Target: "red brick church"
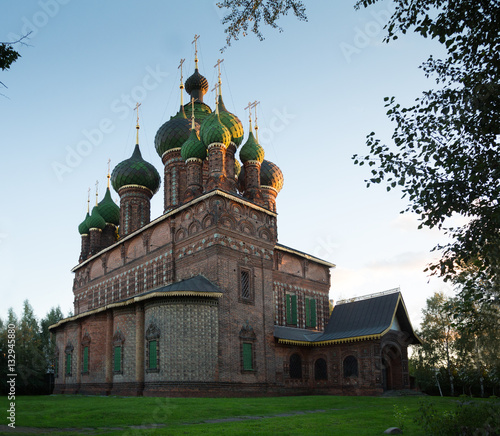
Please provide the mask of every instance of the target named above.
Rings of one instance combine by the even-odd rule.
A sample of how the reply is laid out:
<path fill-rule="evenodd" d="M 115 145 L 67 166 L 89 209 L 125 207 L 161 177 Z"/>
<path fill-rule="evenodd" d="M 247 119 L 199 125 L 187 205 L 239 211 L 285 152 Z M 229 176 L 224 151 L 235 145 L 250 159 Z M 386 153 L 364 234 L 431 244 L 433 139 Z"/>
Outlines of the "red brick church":
<path fill-rule="evenodd" d="M 407 346 L 420 343 L 412 328 L 401 294 L 397 290 L 335 305 L 332 314 L 329 309 L 330 270 L 335 265 L 277 242 L 277 197 L 283 186 L 283 174 L 277 165 L 264 159 L 264 152 L 250 119 L 246 137 L 241 121 L 224 106 L 219 77 L 217 102 L 213 109 L 202 100 L 210 85 L 200 73 L 195 53 L 195 72 L 179 87 L 190 95 L 190 102 L 180 106 L 180 110 L 158 129 L 154 146 L 164 166 L 164 214 L 150 221 L 150 201 L 160 187 L 161 178 L 154 166 L 142 159 L 139 143 L 139 124 L 135 149 L 131 157 L 117 165 L 108 179 L 120 198 L 119 206 L 112 201 L 109 183 L 103 199 L 89 212 L 79 227 L 82 242 L 79 263 L 74 269 L 74 315 L 50 327 L 56 342 L 55 393 L 188 396 L 226 396 L 307 394 L 378 394 L 387 389 L 409 389 Z"/>

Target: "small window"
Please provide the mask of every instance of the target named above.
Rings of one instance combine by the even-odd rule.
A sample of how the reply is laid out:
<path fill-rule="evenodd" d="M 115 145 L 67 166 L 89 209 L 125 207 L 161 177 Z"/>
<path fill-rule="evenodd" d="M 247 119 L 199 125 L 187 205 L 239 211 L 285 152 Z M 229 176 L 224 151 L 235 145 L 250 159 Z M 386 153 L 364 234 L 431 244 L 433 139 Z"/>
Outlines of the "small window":
<path fill-rule="evenodd" d="M 114 373 L 118 373 L 122 372 L 122 346 L 115 346 L 114 349 Z"/>
<path fill-rule="evenodd" d="M 286 314 L 287 324 L 293 325 L 297 325 L 297 297 L 296 295 L 286 294 Z"/>
<path fill-rule="evenodd" d="M 316 300 L 313 298 L 306 298 L 306 327 L 315 328 L 316 326 Z"/>
<path fill-rule="evenodd" d="M 243 343 L 242 346 L 242 354 L 243 366 L 243 370 L 247 371 L 251 371 L 254 369 L 253 364 L 253 344 L 251 343 Z"/>
<path fill-rule="evenodd" d="M 71 359 L 72 361 L 72 355 L 71 353 L 67 353 L 66 356 L 66 374 L 67 376 L 71 376 L 72 364 Z"/>
<path fill-rule="evenodd" d="M 149 353 L 148 365 L 148 369 L 153 370 L 157 370 L 158 368 L 158 341 L 156 340 L 150 340 L 149 343 L 148 349 Z"/>
<path fill-rule="evenodd" d="M 345 377 L 357 377 L 358 375 L 358 364 L 357 359 L 353 356 L 347 356 L 344 360 L 343 364 L 344 376 Z"/>
<path fill-rule="evenodd" d="M 315 365 L 314 372 L 315 370 L 315 380 L 327 380 L 327 364 L 325 359 L 321 358 L 316 360 Z"/>
<path fill-rule="evenodd" d="M 86 345 L 83 349 L 83 362 L 82 373 L 88 373 L 89 369 L 89 347 L 87 346 Z"/>
<path fill-rule="evenodd" d="M 245 270 L 241 270 L 240 273 L 241 296 L 241 297 L 247 300 L 251 299 L 250 275 L 249 271 Z"/>
<path fill-rule="evenodd" d="M 290 357 L 289 370 L 290 374 L 290 378 L 295 379 L 301 379 L 302 377 L 302 369 L 301 358 L 299 354 L 295 353 Z"/>

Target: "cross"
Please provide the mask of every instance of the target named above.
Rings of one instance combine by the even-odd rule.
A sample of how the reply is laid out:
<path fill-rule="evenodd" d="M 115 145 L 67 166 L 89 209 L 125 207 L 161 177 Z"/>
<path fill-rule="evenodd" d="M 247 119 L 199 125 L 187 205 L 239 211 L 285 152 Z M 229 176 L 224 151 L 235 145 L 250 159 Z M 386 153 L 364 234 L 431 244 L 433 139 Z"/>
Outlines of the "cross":
<path fill-rule="evenodd" d="M 219 84 L 221 80 L 221 74 L 220 67 L 221 63 L 225 60 L 223 59 L 218 59 L 217 63 L 216 64 L 215 66 L 214 64 L 214 68 L 218 67 L 218 74 Z"/>
<path fill-rule="evenodd" d="M 257 105 L 260 104 L 260 101 L 254 101 L 252 104 L 252 106 L 255 110 L 255 123 L 256 139 L 258 142 L 258 132 L 257 115 Z"/>
<path fill-rule="evenodd" d="M 249 110 L 249 120 L 251 124 L 251 108 L 253 107 L 253 103 L 249 102 L 247 107 L 244 108 L 244 110 Z"/>
<path fill-rule="evenodd" d="M 110 185 L 110 164 L 111 160 L 109 157 L 108 162 L 108 172 L 107 177 L 108 181 L 107 182 L 108 186 L 107 186 L 109 189 Z"/>
<path fill-rule="evenodd" d="M 191 98 L 192 110 L 192 117 L 191 115 L 192 123 L 192 128 L 194 131 L 195 127 L 195 120 L 194 109 L 194 105 L 195 99 L 193 98 Z"/>
<path fill-rule="evenodd" d="M 88 202 L 87 213 L 89 213 L 90 197 L 91 188 L 89 186 L 88 191 Z"/>
<path fill-rule="evenodd" d="M 98 189 L 99 181 L 97 180 L 95 185 L 96 187 L 96 207 L 98 204 Z"/>
<path fill-rule="evenodd" d="M 192 45 L 194 42 L 195 46 L 195 59 L 196 65 L 198 61 L 197 56 L 197 40 L 198 40 L 200 36 L 196 34 L 195 34 L 193 42 L 192 40 Z"/>
<path fill-rule="evenodd" d="M 141 105 L 141 103 L 136 103 L 136 105 L 134 109 L 135 110 L 137 111 L 137 128 L 139 128 L 139 115 L 138 110 Z"/>
<path fill-rule="evenodd" d="M 220 85 L 220 83 L 216 83 L 211 91 L 215 91 L 216 92 L 215 96 L 216 112 L 216 113 L 220 113 L 218 111 L 218 93 L 217 91 Z"/>
<path fill-rule="evenodd" d="M 186 59 L 181 59 L 179 64 L 178 69 L 180 69 L 180 73 L 181 75 L 180 77 L 181 83 L 182 85 L 183 78 L 182 67 L 185 60 Z"/>

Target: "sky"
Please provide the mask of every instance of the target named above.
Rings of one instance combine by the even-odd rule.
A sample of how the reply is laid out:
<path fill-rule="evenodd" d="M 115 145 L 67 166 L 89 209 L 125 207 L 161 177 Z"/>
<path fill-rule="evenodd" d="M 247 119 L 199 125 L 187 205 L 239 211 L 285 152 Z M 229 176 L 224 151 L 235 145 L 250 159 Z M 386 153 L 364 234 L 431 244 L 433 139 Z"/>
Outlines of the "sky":
<path fill-rule="evenodd" d="M 451 295 L 451 287 L 423 271 L 438 256 L 430 250 L 447 239 L 437 230 L 418 230 L 418 216 L 401 212 L 408 206 L 398 190 L 387 192 L 384 185 L 365 188 L 370 169 L 353 165 L 353 154 L 367 155 L 366 136 L 373 131 L 389 145 L 394 127 L 386 117 L 383 98 L 392 95 L 408 106 L 424 91 L 434 85 L 418 67 L 430 54 L 440 55 L 439 44 L 408 34 L 389 44 L 383 43 L 384 27 L 392 10 L 391 3 L 385 0 L 370 9 L 354 11 L 354 1 L 306 0 L 307 23 L 288 15 L 279 21 L 283 32 L 263 27 L 264 42 L 252 34 L 240 38 L 222 53 L 226 36 L 221 21 L 223 14 L 212 0 L 158 1 L 110 1 L 41 0 L 3 3 L 0 19 L 0 42 L 11 41 L 30 31 L 28 46 L 15 46 L 23 56 L 0 76 L 7 88 L 0 89 L 0 140 L 3 157 L 0 186 L 3 203 L 0 216 L 0 318 L 5 319 L 9 306 L 20 315 L 24 299 L 28 299 L 39 319 L 58 304 L 65 315 L 73 310 L 72 269 L 78 262 L 81 240 L 76 227 L 85 218 L 89 186 L 95 200 L 95 183 L 99 180 L 99 200 L 104 193 L 109 158 L 112 167 L 131 156 L 135 142 L 135 102 L 140 102 L 140 143 L 143 157 L 163 173 L 161 160 L 154 148 L 155 131 L 179 108 L 179 61 L 184 57 L 184 80 L 194 72 L 194 34 L 198 34 L 199 67 L 212 89 L 218 75 L 213 65 L 222 58 L 222 93 L 226 107 L 243 121 L 246 137 L 249 122 L 244 109 L 249 102 L 258 101 L 259 138 L 267 159 L 279 165 L 286 182 L 277 199 L 279 242 L 334 263 L 330 299 L 339 300 L 400 288 L 414 327 L 418 328 L 426 299 L 439 290 Z M 163 196 L 159 192 L 152 200 L 152 220 L 163 213 Z M 204 99 L 212 108 L 216 96 L 210 91 Z M 112 190 L 114 200 L 119 203 L 118 195 Z"/>

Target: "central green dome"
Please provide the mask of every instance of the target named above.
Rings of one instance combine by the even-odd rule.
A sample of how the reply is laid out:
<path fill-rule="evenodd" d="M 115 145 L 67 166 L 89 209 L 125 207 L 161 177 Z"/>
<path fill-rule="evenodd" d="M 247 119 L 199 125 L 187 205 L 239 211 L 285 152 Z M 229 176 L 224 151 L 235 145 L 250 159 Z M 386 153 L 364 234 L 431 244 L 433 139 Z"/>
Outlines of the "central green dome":
<path fill-rule="evenodd" d="M 153 194 L 157 192 L 159 188 L 161 179 L 159 174 L 155 167 L 143 159 L 138 144 L 136 144 L 133 154 L 130 158 L 119 163 L 114 169 L 111 176 L 111 184 L 117 193 L 123 186 L 130 185 L 138 185 L 149 189 Z"/>
<path fill-rule="evenodd" d="M 204 121 L 200 127 L 200 136 L 203 143 L 207 148 L 210 144 L 217 143 L 221 143 L 227 148 L 231 141 L 231 134 L 227 127 L 221 122 L 219 114 L 216 112 L 211 115 Z"/>
<path fill-rule="evenodd" d="M 219 96 L 218 106 L 219 110 L 219 116 L 221 121 L 224 125 L 230 131 L 231 137 L 231 141 L 238 147 L 240 146 L 243 140 L 244 133 L 243 126 L 241 122 L 237 116 L 229 112 L 226 108 L 223 102 L 221 94 Z"/>

